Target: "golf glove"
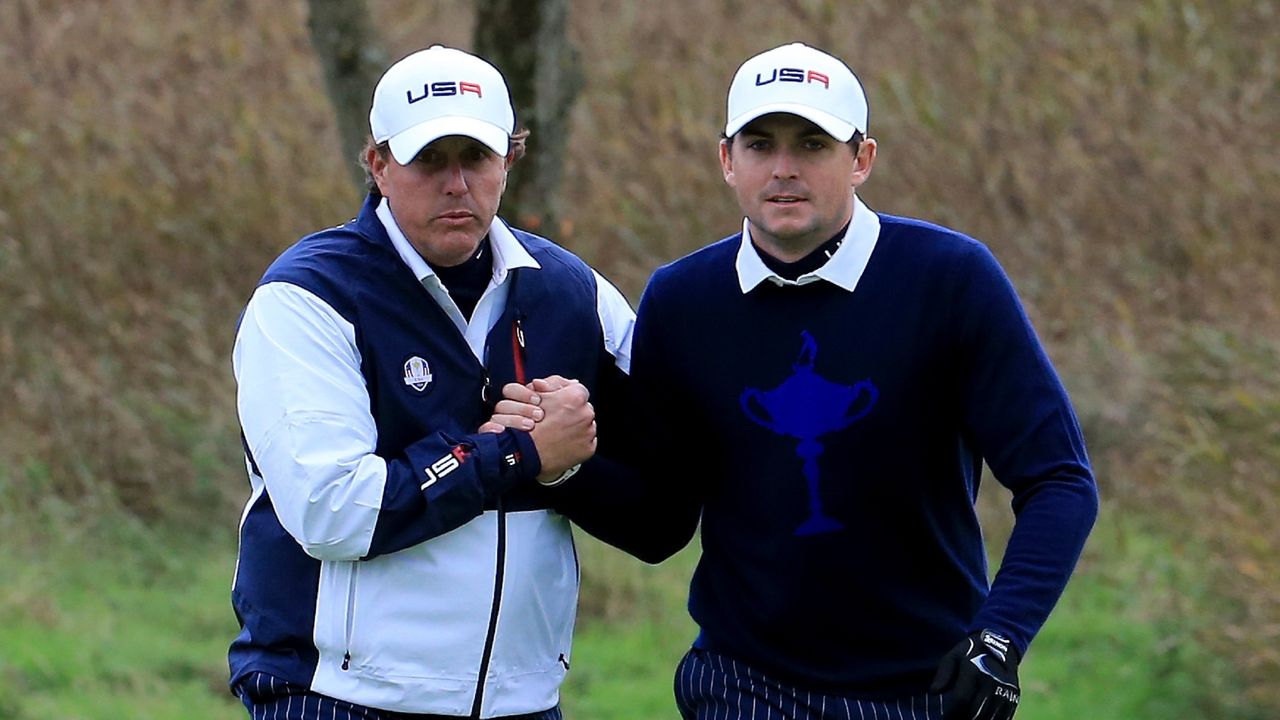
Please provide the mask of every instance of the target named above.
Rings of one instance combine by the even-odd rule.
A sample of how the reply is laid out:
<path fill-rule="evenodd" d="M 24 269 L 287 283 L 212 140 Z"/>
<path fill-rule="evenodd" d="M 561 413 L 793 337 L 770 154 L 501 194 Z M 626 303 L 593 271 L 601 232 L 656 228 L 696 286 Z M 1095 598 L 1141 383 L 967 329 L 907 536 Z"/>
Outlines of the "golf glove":
<path fill-rule="evenodd" d="M 1006 637 L 990 630 L 981 630 L 968 636 L 943 657 L 929 691 L 943 696 L 944 716 L 949 720 L 1012 720 L 1020 699 L 1017 670 L 1021 654 Z"/>

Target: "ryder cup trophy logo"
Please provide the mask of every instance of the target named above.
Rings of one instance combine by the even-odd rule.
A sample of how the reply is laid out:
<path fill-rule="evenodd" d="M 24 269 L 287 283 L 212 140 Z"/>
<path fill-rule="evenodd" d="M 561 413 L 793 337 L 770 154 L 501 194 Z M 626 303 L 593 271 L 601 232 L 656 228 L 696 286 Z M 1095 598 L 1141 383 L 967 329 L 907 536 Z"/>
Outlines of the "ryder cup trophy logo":
<path fill-rule="evenodd" d="M 795 531 L 794 535 L 805 536 L 841 530 L 844 525 L 823 513 L 819 491 L 819 457 L 824 449 L 818 439 L 829 433 L 844 429 L 867 415 L 878 400 L 878 388 L 868 379 L 847 387 L 830 381 L 814 373 L 814 362 L 818 347 L 812 336 L 807 332 L 802 332 L 803 344 L 792 375 L 776 388 L 766 391 L 748 387 L 740 396 L 741 408 L 751 420 L 775 433 L 799 439 L 797 454 L 803 461 L 803 473 L 808 485 L 810 515 Z"/>
<path fill-rule="evenodd" d="M 404 363 L 404 381 L 406 385 L 421 393 L 433 379 L 429 364 L 421 357 L 413 356 Z"/>

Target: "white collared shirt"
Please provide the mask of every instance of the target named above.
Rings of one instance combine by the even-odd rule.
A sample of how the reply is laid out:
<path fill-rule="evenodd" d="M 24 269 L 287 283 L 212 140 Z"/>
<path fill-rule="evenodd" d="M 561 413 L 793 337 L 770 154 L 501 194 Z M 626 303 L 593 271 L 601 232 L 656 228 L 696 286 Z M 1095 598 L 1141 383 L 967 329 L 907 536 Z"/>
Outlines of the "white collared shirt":
<path fill-rule="evenodd" d="M 880 230 L 879 217 L 854 195 L 854 211 L 843 241 L 827 262 L 817 269 L 792 280 L 779 276 L 766 265 L 751 241 L 749 220 L 744 218 L 742 237 L 736 261 L 736 267 L 741 291 L 745 294 L 763 282 L 770 281 L 780 286 L 798 286 L 825 280 L 850 292 L 854 290 L 864 271 L 877 242 Z"/>
<path fill-rule="evenodd" d="M 503 312 L 509 287 L 506 282 L 512 269 L 523 267 L 540 268 L 539 264 L 517 240 L 502 220 L 495 215 L 488 231 L 493 257 L 492 276 L 468 322 L 442 282 L 401 231 L 393 215 L 387 199 L 383 199 L 375 211 L 401 258 L 446 313 L 465 338 L 473 353 L 482 364 L 486 337 Z"/>

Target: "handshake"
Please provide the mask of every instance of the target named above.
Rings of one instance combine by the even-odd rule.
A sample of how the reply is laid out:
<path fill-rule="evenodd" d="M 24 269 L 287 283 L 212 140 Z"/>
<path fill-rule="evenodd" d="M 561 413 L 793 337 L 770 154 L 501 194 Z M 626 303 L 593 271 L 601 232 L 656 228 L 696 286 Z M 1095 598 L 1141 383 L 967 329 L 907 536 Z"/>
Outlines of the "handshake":
<path fill-rule="evenodd" d="M 529 432 L 541 461 L 541 470 L 537 478 L 539 483 L 550 486 L 558 484 L 576 472 L 579 465 L 593 456 L 597 447 L 595 412 L 589 400 L 589 390 L 579 381 L 553 375 L 546 378 L 537 378 L 525 385 L 510 383 L 503 387 L 503 399 L 496 404 L 492 417 L 480 426 L 479 432 L 499 433 L 510 427 Z"/>

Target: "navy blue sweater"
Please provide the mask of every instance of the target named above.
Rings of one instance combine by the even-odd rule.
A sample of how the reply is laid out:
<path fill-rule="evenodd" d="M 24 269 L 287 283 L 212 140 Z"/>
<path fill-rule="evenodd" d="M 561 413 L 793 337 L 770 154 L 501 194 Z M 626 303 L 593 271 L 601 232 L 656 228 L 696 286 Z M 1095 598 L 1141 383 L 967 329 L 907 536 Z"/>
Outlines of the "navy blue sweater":
<path fill-rule="evenodd" d="M 734 266 L 742 235 L 727 238 L 656 271 L 640 303 L 631 377 L 649 415 L 647 489 L 663 509 L 645 519 L 642 542 L 603 532 L 605 538 L 654 562 L 686 544 L 701 516 L 702 555 L 692 581 L 688 608 L 702 631 L 696 644 L 741 658 L 770 674 L 805 686 L 873 697 L 924 692 L 942 655 L 971 630 L 987 627 L 1007 633 L 1024 652 L 1065 587 L 1097 512 L 1097 495 L 1080 430 L 1067 396 L 1006 275 L 984 245 L 955 232 L 918 221 L 881 215 L 881 235 L 853 293 L 825 281 L 799 286 L 760 285 L 743 294 Z M 1016 524 L 999 572 L 989 590 L 985 549 L 974 506 L 984 461 L 1011 492 Z M 642 494 L 633 487 L 628 501 L 635 510 Z"/>

